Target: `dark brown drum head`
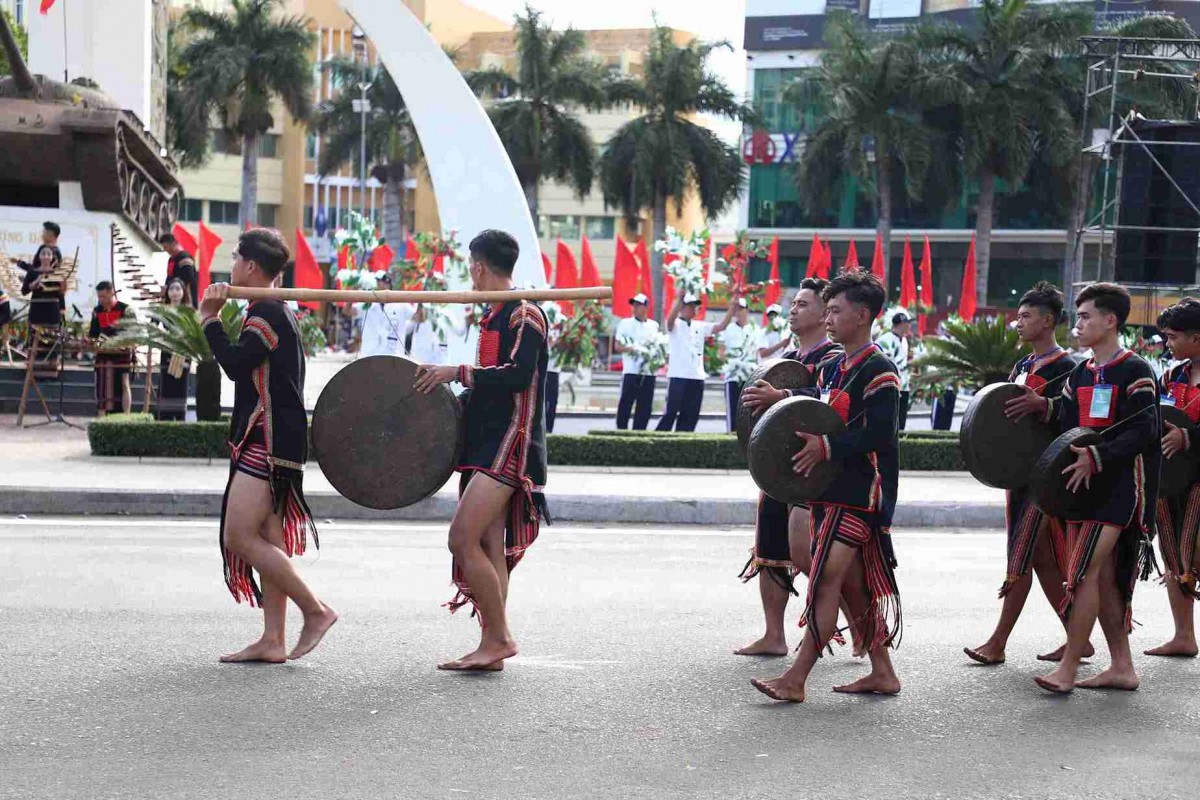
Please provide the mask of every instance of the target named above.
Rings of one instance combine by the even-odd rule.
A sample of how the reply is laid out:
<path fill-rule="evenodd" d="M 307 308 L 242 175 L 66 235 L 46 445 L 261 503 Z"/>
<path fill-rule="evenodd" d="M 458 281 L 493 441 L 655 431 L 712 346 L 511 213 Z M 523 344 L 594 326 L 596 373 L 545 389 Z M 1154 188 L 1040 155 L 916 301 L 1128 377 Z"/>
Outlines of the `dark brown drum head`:
<path fill-rule="evenodd" d="M 1175 497 L 1186 492 L 1197 479 L 1197 467 L 1195 458 L 1190 452 L 1176 453 L 1172 458 L 1162 457 L 1159 481 L 1159 496 L 1165 498 Z M 1160 409 L 1164 433 L 1166 423 L 1181 427 L 1190 427 L 1192 424 L 1186 413 L 1174 406 L 1163 404 Z"/>
<path fill-rule="evenodd" d="M 764 380 L 775 389 L 799 389 L 812 387 L 815 379 L 810 368 L 795 360 L 779 358 L 763 362 L 750 374 L 743 387 L 743 391 L 759 380 Z M 747 455 L 750 437 L 757 418 L 751 409 L 743 405 L 739 394 L 736 411 L 735 426 L 739 447 L 744 457 Z"/>
<path fill-rule="evenodd" d="M 751 475 L 760 489 L 779 502 L 790 504 L 806 503 L 819 498 L 840 472 L 840 465 L 828 462 L 819 465 L 806 478 L 793 472 L 792 458 L 801 448 L 801 441 L 796 435 L 797 430 L 819 435 L 839 433 L 845 430 L 841 418 L 829 405 L 813 398 L 793 397 L 781 401 L 766 411 L 755 425 L 750 437 L 747 459 Z"/>
<path fill-rule="evenodd" d="M 1031 415 L 1014 422 L 1005 416 L 1005 403 L 1024 394 L 1023 389 L 1012 382 L 989 384 L 974 395 L 963 417 L 959 440 L 960 450 L 967 469 L 981 483 L 995 488 L 1014 489 L 1026 486 L 1031 482 L 1034 467 L 1044 450 L 1056 438 L 1056 431 Z"/>
<path fill-rule="evenodd" d="M 1048 515 L 1063 518 L 1071 518 L 1073 511 L 1085 511 L 1090 507 L 1097 505 L 1095 494 L 1099 484 L 1093 475 L 1091 490 L 1081 487 L 1076 494 L 1067 490 L 1067 478 L 1062 473 L 1076 458 L 1070 447 L 1085 447 L 1099 444 L 1103 438 L 1097 433 L 1085 428 L 1077 427 L 1066 432 L 1057 438 L 1046 448 L 1035 467 L 1032 485 L 1038 507 Z"/>
<path fill-rule="evenodd" d="M 325 476 L 339 493 L 356 504 L 373 509 L 389 510 L 411 505 L 437 492 L 451 477 L 459 461 L 463 435 L 460 404 L 448 387 L 443 385 L 427 396 L 414 392 L 417 362 L 398 356 L 373 356 L 356 360 L 338 372 L 322 391 L 313 414 L 312 435 L 315 456 Z"/>

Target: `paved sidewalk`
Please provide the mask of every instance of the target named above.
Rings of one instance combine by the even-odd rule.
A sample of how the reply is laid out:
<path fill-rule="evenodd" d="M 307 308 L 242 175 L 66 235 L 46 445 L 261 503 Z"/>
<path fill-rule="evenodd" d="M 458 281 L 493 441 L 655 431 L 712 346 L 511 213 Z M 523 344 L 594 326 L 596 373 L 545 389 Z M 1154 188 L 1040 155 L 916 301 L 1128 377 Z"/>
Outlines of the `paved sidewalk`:
<path fill-rule="evenodd" d="M 92 457 L 84 433 L 59 426 L 24 430 L 16 428 L 13 416 L 0 419 L 0 514 L 114 514 L 184 516 L 216 516 L 219 512 L 229 466 L 223 461 Z M 747 471 L 552 467 L 547 492 L 553 517 L 566 521 L 596 523 L 753 525 L 758 491 Z M 897 527 L 995 528 L 1004 525 L 1003 492 L 983 486 L 964 473 L 911 472 L 901 475 Z M 452 481 L 434 496 L 412 507 L 382 513 L 358 507 L 338 495 L 314 463 L 306 470 L 306 494 L 317 518 L 417 520 L 448 520 L 454 508 L 456 481 Z"/>

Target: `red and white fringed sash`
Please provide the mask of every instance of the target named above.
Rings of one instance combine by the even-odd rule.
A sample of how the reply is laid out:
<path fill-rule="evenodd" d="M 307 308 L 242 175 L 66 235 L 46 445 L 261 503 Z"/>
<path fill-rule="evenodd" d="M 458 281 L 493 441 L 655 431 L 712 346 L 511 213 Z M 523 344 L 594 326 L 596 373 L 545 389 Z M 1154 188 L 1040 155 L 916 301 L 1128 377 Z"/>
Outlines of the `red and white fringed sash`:
<path fill-rule="evenodd" d="M 1007 574 L 998 596 L 1004 598 L 1020 578 L 1028 573 L 1033 553 L 1044 515 L 1031 499 L 1026 501 L 1020 513 L 1020 518 L 1008 544 L 1008 553 Z"/>
<path fill-rule="evenodd" d="M 1200 484 L 1194 484 L 1185 497 L 1171 500 L 1159 499 L 1156 510 L 1159 545 L 1164 567 L 1163 582 L 1176 581 L 1185 594 L 1200 598 L 1200 594 L 1197 590 L 1197 577 L 1194 566 L 1196 555 L 1198 533 L 1200 533 Z M 1176 526 L 1175 517 L 1182 510 L 1182 525 Z M 1177 507 L 1180 503 L 1184 504 L 1181 510 Z"/>

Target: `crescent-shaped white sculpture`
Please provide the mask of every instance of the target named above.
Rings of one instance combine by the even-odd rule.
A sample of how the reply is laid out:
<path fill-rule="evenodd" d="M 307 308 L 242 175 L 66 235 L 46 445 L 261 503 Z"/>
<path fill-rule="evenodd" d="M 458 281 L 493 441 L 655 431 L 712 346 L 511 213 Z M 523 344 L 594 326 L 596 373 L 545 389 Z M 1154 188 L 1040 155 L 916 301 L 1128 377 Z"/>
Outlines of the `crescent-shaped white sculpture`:
<path fill-rule="evenodd" d="M 513 276 L 516 284 L 526 286 L 544 286 L 546 282 L 540 256 L 540 245 L 525 197 L 507 154 L 484 109 L 457 69 L 422 23 L 400 0 L 342 0 L 342 4 L 372 42 L 404 99 L 418 133 L 437 200 L 442 228 L 457 231 L 463 245 L 483 229 L 496 228 L 509 232 L 519 241 L 520 257 Z"/>

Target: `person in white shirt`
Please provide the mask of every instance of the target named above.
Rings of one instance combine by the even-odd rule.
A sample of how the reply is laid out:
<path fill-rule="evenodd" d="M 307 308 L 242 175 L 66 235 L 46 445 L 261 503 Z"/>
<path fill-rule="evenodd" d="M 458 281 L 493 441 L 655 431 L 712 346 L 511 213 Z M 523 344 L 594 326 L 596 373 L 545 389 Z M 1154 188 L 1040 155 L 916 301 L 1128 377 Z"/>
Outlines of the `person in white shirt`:
<path fill-rule="evenodd" d="M 377 355 L 402 355 L 404 351 L 403 344 L 404 334 L 414 310 L 411 305 L 399 303 L 370 303 L 363 317 L 361 345 L 359 351 L 359 357 L 367 357 Z M 380 290 L 387 291 L 392 289 L 391 277 L 386 274 L 377 279 L 377 285 Z"/>
<path fill-rule="evenodd" d="M 791 338 L 790 334 L 786 335 L 778 326 L 778 320 L 783 308 L 778 304 L 772 304 L 766 308 L 767 325 L 761 337 L 759 345 L 759 359 L 764 360 L 774 357 L 781 351 L 786 350 Z"/>
<path fill-rule="evenodd" d="M 559 395 L 560 375 L 560 369 L 555 351 L 555 347 L 562 332 L 558 327 L 551 325 L 547 332 L 548 361 L 544 397 L 544 417 L 546 433 L 552 433 L 555 420 Z"/>
<path fill-rule="evenodd" d="M 740 298 L 733 304 L 735 309 L 734 320 L 721 335 L 720 351 L 727 409 L 727 431 L 733 431 L 739 397 L 745 382 L 758 360 L 758 343 L 761 331 L 749 321 L 749 310 L 746 298 Z"/>
<path fill-rule="evenodd" d="M 617 428 L 623 430 L 628 428 L 632 411 L 633 430 L 645 430 L 649 423 L 656 384 L 656 375 L 645 372 L 647 365 L 625 345 L 626 341 L 640 347 L 659 331 L 658 322 L 649 319 L 649 301 L 647 295 L 639 293 L 630 299 L 633 316 L 621 320 L 616 329 L 614 339 L 614 349 L 622 355 L 623 376 L 616 420 Z"/>
<path fill-rule="evenodd" d="M 876 343 L 882 351 L 894 364 L 899 374 L 900 385 L 899 430 L 904 430 L 910 401 L 910 387 L 911 377 L 909 364 L 910 356 L 908 339 L 911 327 L 911 319 L 905 312 L 898 312 L 891 318 L 892 328 L 880 336 Z"/>
<path fill-rule="evenodd" d="M 708 336 L 722 333 L 732 321 L 740 295 L 736 290 L 725 316 L 718 324 L 694 321 L 701 301 L 694 294 L 679 294 L 665 321 L 669 339 L 668 388 L 666 408 L 656 428 L 659 431 L 694 431 L 699 418 L 706 377 L 703 360 L 705 340 Z"/>

